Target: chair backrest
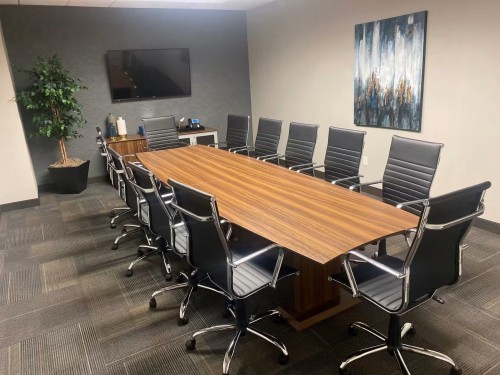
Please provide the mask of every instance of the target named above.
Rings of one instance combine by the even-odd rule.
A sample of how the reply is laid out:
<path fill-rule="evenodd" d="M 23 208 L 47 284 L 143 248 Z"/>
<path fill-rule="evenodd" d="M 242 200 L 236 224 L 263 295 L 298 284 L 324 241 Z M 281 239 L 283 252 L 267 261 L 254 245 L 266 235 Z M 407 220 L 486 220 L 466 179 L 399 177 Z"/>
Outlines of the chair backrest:
<path fill-rule="evenodd" d="M 246 146 L 248 145 L 248 141 L 250 122 L 250 116 L 246 116 L 229 114 L 228 117 L 228 123 L 227 127 L 226 140 L 227 148 L 230 148 Z"/>
<path fill-rule="evenodd" d="M 389 156 L 383 177 L 382 197 L 384 202 L 394 205 L 404 202 L 424 199 L 428 198 L 439 160 L 440 152 L 443 144 L 405 138 L 393 135 Z M 422 208 L 422 204 L 410 206 L 405 206 L 404 209 L 417 215 L 420 215 Z"/>
<path fill-rule="evenodd" d="M 109 174 L 110 180 L 115 189 L 119 189 L 118 185 L 119 181 L 118 177 L 112 167 L 111 169 L 112 162 L 111 157 L 108 151 L 108 145 L 104 137 L 103 137 L 101 128 L 98 125 L 96 128 L 97 133 L 96 142 L 98 146 L 99 151 L 101 155 L 106 158 L 106 168 Z"/>
<path fill-rule="evenodd" d="M 431 199 L 425 202 L 416 236 L 405 260 L 405 266 L 410 272 L 408 301 L 411 305 L 429 298 L 437 289 L 457 282 L 461 274 L 461 262 L 462 242 L 470 227 L 473 219 L 484 212 L 483 199 L 485 191 L 492 185 L 489 181 Z"/>
<path fill-rule="evenodd" d="M 319 125 L 314 125 L 292 122 L 290 124 L 287 144 L 285 152 L 286 160 L 286 167 L 303 164 L 312 163 L 317 137 L 317 132 Z"/>
<path fill-rule="evenodd" d="M 169 178 L 168 183 L 172 188 L 174 192 L 174 201 L 173 205 L 177 210 L 186 226 L 189 236 L 189 243 L 187 251 L 187 259 L 191 266 L 200 269 L 201 273 L 209 273 L 222 270 L 224 273 L 226 270 L 227 260 L 232 261 L 232 257 L 220 225 L 218 210 L 215 197 L 211 195 L 173 180 Z"/>
<path fill-rule="evenodd" d="M 115 151 L 111 147 L 108 149 L 112 162 L 111 168 L 116 172 L 119 179 L 123 182 L 125 189 L 125 200 L 127 204 L 135 214 L 138 210 L 138 193 L 135 189 L 130 183 L 130 176 L 124 162 L 122 157 Z"/>
<path fill-rule="evenodd" d="M 255 143 L 255 153 L 257 157 L 260 156 L 273 155 L 277 153 L 281 133 L 282 125 L 282 121 L 278 120 L 263 118 L 259 118 L 258 130 Z"/>
<path fill-rule="evenodd" d="M 144 126 L 147 146 L 150 151 L 155 150 L 159 150 L 179 147 L 179 141 L 176 124 L 174 116 L 162 116 L 164 117 L 146 118 L 142 119 Z"/>
<path fill-rule="evenodd" d="M 363 152 L 365 131 L 360 131 L 344 129 L 334 127 L 330 127 L 327 149 L 325 159 L 325 180 L 332 181 L 358 175 L 362 152 Z M 345 187 L 355 184 L 359 184 L 359 178 L 343 181 L 339 181 L 337 185 Z"/>
<path fill-rule="evenodd" d="M 148 170 L 136 164 L 128 162 L 127 166 L 133 174 L 134 180 L 131 184 L 135 184 L 136 189 L 140 190 L 149 207 L 149 219 L 148 224 L 151 231 L 160 236 L 173 248 L 171 226 L 173 225 L 174 217 L 173 218 L 174 213 L 172 209 L 167 206 L 161 196 L 167 193 L 171 193 L 171 191 L 163 189 L 160 191 L 152 173 Z"/>

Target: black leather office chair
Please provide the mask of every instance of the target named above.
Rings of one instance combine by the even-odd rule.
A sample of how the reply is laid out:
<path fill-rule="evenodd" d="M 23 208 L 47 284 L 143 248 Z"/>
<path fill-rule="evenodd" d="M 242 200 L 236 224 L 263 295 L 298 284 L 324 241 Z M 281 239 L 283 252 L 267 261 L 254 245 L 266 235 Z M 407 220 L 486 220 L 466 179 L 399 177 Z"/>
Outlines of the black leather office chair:
<path fill-rule="evenodd" d="M 138 219 L 138 224 L 125 224 L 120 235 L 116 237 L 111 249 L 115 250 L 118 249 L 119 243 L 122 239 L 134 233 L 143 232 L 147 241 L 148 245 L 152 245 L 152 240 L 147 230 L 148 228 L 147 220 L 148 214 L 148 208 L 145 200 L 140 198 L 136 190 L 130 183 L 130 176 L 127 170 L 122 156 L 109 147 L 108 151 L 111 157 L 112 162 L 111 167 L 118 177 L 120 189 L 120 196 Z"/>
<path fill-rule="evenodd" d="M 162 257 L 166 273 L 166 281 L 172 280 L 172 274 L 171 265 L 167 255 L 167 251 L 173 251 L 179 256 L 185 256 L 187 243 L 187 233 L 184 228 L 182 222 L 175 223 L 175 213 L 166 203 L 172 199 L 173 194 L 170 189 L 163 187 L 160 192 L 157 186 L 153 176 L 151 172 L 139 165 L 128 162 L 127 165 L 134 178 L 128 182 L 140 193 L 141 198 L 145 199 L 148 206 L 148 217 L 147 221 L 150 233 L 156 238 L 157 246 L 147 245 L 139 245 L 139 252 L 141 256 L 132 262 L 127 271 L 127 276 L 133 275 L 133 266 L 149 254 L 144 255 L 144 250 L 149 250 L 155 253 L 160 253 Z"/>
<path fill-rule="evenodd" d="M 282 125 L 282 121 L 278 120 L 263 118 L 259 118 L 258 130 L 254 147 L 248 146 L 246 148 L 238 149 L 232 152 L 239 153 L 246 153 L 248 156 L 260 159 L 277 155 L 277 151 L 281 134 Z"/>
<path fill-rule="evenodd" d="M 431 187 L 439 161 L 440 153 L 444 145 L 440 143 L 435 143 L 401 137 L 399 136 L 393 136 L 389 155 L 384 174 L 382 179 L 376 181 L 351 185 L 350 188 L 352 190 L 375 184 L 382 183 L 382 197 L 383 201 L 392 205 L 401 205 L 404 210 L 420 216 L 422 209 L 422 201 L 429 197 Z M 386 253 L 386 243 L 385 239 L 379 242 L 378 256 Z"/>
<path fill-rule="evenodd" d="M 120 195 L 119 179 L 114 170 L 111 166 L 113 162 L 110 155 L 108 151 L 108 145 L 105 139 L 102 134 L 101 128 L 98 125 L 96 128 L 97 134 L 96 138 L 96 142 L 101 156 L 105 158 L 106 167 L 109 177 L 111 183 L 118 191 Z M 122 216 L 131 213 L 131 209 L 128 207 L 116 207 L 111 210 L 109 216 L 111 219 L 110 225 L 111 229 L 116 227 L 116 221 Z"/>
<path fill-rule="evenodd" d="M 324 164 L 312 167 L 301 168 L 297 171 L 302 173 L 313 168 L 315 169 L 324 168 L 325 174 L 325 180 L 332 182 L 334 184 L 347 188 L 354 184 L 359 184 L 359 178 L 363 176 L 359 174 L 359 168 L 364 145 L 364 139 L 366 132 L 339 128 L 334 127 L 330 127 L 326 154 Z"/>
<path fill-rule="evenodd" d="M 174 116 L 161 116 L 163 117 L 147 118 L 142 119 L 144 125 L 146 141 L 147 141 L 147 147 L 148 151 L 169 149 L 187 146 L 187 144 L 180 141 L 178 135 L 175 118 Z"/>
<path fill-rule="evenodd" d="M 178 256 L 182 258 L 186 257 L 189 238 L 185 225 L 176 211 L 171 205 L 173 194 L 170 187 L 155 179 L 154 175 L 149 170 L 129 162 L 129 166 L 135 178 L 135 183 L 132 183 L 142 194 L 147 201 L 149 206 L 149 223 L 150 231 L 159 237 L 158 241 L 159 249 L 163 257 L 164 263 L 167 273 L 167 282 L 172 279 L 171 265 L 167 255 L 167 251 L 173 252 Z M 182 288 L 188 289 L 180 306 L 178 325 L 184 325 L 188 323 L 188 318 L 186 314 L 192 293 L 199 288 L 219 293 L 221 292 L 212 287 L 203 283 L 207 278 L 206 274 L 202 277 L 199 276 L 197 270 L 191 267 L 188 271 L 179 273 L 179 275 L 176 279 L 176 284 L 167 286 L 153 293 L 149 302 L 150 308 L 157 308 L 156 296 L 174 290 Z"/>
<path fill-rule="evenodd" d="M 289 134 L 286 149 L 284 155 L 275 155 L 268 157 L 260 158 L 265 161 L 283 160 L 286 167 L 292 170 L 296 170 L 314 166 L 313 157 L 315 147 L 317 138 L 317 132 L 319 125 L 312 125 L 292 122 L 290 125 Z M 303 173 L 315 176 L 314 168 L 309 170 L 304 170 Z"/>
<path fill-rule="evenodd" d="M 220 149 L 227 150 L 231 152 L 240 149 L 246 149 L 248 146 L 248 142 L 250 123 L 250 116 L 246 116 L 229 114 L 228 117 L 228 122 L 226 136 L 226 141 L 212 144 L 208 145 L 212 147 L 216 146 Z"/>
<path fill-rule="evenodd" d="M 284 277 L 296 274 L 296 270 L 282 264 L 283 258 L 283 249 L 277 245 L 255 235 L 248 233 L 251 238 L 250 242 L 242 240 L 236 241 L 228 241 L 222 230 L 215 197 L 170 179 L 168 183 L 173 187 L 175 197 L 173 206 L 178 209 L 188 229 L 190 240 L 188 250 L 188 261 L 193 267 L 198 268 L 199 272 L 206 273 L 215 286 L 230 300 L 228 309 L 237 321 L 233 324 L 226 324 L 206 328 L 194 333 L 191 339 L 186 342 L 187 350 L 194 350 L 196 343 L 196 338 L 203 333 L 227 330 L 236 330 L 235 335 L 226 352 L 223 363 L 223 374 L 228 374 L 230 364 L 237 342 L 242 334 L 251 333 L 267 341 L 277 347 L 281 351 L 280 362 L 285 364 L 288 360 L 288 353 L 286 347 L 274 337 L 253 327 L 253 323 L 270 316 L 280 314 L 275 310 L 270 310 L 259 315 L 250 314 L 245 304 L 246 298 L 267 287 L 275 287 L 278 280 Z"/>
<path fill-rule="evenodd" d="M 486 190 L 491 186 L 489 181 L 480 184 L 424 201 L 422 205 L 423 209 L 415 237 L 404 260 L 386 255 L 380 256 L 376 261 L 357 251 L 351 251 L 342 257 L 343 272 L 331 276 L 330 280 L 338 282 L 350 289 L 355 297 L 362 297 L 390 314 L 388 337 L 361 322 L 356 322 L 351 325 L 349 331 L 354 334 L 359 329 L 371 334 L 384 343 L 350 354 L 340 366 L 340 374 L 349 374 L 346 368 L 349 363 L 371 354 L 386 350 L 395 356 L 403 375 L 410 374 L 402 356 L 402 352 L 410 352 L 435 358 L 446 362 L 452 366 L 450 374 L 459 375 L 461 371 L 453 360 L 446 355 L 430 350 L 402 343 L 402 339 L 407 333 L 414 334 L 414 326 L 410 323 L 400 324 L 400 316 L 412 309 L 432 298 L 439 288 L 456 283 L 461 277 L 463 241 L 471 225 L 473 219 L 484 212 L 483 199 Z M 360 260 L 365 263 L 352 263 L 351 260 Z"/>

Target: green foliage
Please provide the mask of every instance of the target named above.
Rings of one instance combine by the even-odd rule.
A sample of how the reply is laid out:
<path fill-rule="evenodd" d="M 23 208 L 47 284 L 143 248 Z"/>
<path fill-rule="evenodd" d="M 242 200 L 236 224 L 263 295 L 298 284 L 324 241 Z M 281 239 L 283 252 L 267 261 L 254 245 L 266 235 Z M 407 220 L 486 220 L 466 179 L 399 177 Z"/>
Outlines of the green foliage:
<path fill-rule="evenodd" d="M 32 113 L 33 134 L 50 138 L 56 138 L 60 140 L 83 136 L 77 132 L 86 122 L 81 113 L 82 107 L 74 97 L 74 93 L 87 88 L 80 84 L 80 80 L 69 76 L 69 71 L 64 68 L 59 58 L 55 55 L 49 58 L 39 57 L 32 68 L 28 70 L 22 70 L 30 77 L 31 85 L 18 92 L 15 99 L 22 107 Z"/>

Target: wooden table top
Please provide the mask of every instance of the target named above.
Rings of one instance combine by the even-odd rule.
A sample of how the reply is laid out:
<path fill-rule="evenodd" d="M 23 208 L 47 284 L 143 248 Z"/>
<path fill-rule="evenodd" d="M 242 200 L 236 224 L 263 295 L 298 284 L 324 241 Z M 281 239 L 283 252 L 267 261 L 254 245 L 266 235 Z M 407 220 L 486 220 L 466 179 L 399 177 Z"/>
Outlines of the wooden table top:
<path fill-rule="evenodd" d="M 232 222 L 319 263 L 324 264 L 350 250 L 384 237 L 402 232 L 417 225 L 418 220 L 416 216 L 367 196 L 331 184 L 325 181 L 295 172 L 279 166 L 250 158 L 246 156 L 204 146 L 193 146 L 176 149 L 141 153 L 137 154 L 139 160 L 161 180 L 165 182 L 170 178 L 197 188 L 214 195 L 217 199 L 220 215 Z"/>

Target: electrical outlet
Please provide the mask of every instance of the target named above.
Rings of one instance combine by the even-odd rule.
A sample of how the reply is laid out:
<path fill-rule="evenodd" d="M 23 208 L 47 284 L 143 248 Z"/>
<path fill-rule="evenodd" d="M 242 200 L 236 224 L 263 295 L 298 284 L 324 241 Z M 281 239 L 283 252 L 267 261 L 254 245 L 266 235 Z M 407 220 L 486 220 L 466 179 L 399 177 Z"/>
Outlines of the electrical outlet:
<path fill-rule="evenodd" d="M 367 166 L 368 164 L 368 156 L 363 156 L 362 159 L 362 164 L 363 166 Z"/>

